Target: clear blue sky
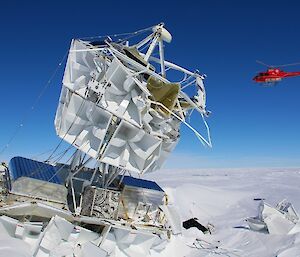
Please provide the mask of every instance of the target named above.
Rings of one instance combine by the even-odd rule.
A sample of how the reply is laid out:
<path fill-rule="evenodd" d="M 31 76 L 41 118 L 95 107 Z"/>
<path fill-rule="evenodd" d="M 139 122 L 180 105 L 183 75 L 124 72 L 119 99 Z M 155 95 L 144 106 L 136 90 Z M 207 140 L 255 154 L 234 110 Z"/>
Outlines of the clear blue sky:
<path fill-rule="evenodd" d="M 208 121 L 210 125 L 214 147 L 206 150 L 186 128 L 182 128 L 182 140 L 166 165 L 167 168 L 244 167 L 300 167 L 300 77 L 287 79 L 274 88 L 265 88 L 251 81 L 256 72 L 266 69 L 254 61 L 258 59 L 274 65 L 300 61 L 300 22 L 299 15 L 300 3 L 296 1 L 271 1 L 88 1 L 5 1 L 0 4 L 0 38 L 1 56 L 0 63 L 1 107 L 0 148 L 5 145 L 23 116 L 33 103 L 69 46 L 71 38 L 127 32 L 150 26 L 163 21 L 173 36 L 172 44 L 166 46 L 166 58 L 193 70 L 197 68 L 208 76 L 206 80 L 207 104 L 212 113 Z M 6 160 L 15 155 L 31 156 L 54 147 L 59 140 L 55 133 L 53 122 L 61 86 L 62 71 L 41 100 L 37 109 L 33 111 L 14 141 L 0 158 Z M 288 70 L 300 70 L 300 66 L 286 68 Z"/>

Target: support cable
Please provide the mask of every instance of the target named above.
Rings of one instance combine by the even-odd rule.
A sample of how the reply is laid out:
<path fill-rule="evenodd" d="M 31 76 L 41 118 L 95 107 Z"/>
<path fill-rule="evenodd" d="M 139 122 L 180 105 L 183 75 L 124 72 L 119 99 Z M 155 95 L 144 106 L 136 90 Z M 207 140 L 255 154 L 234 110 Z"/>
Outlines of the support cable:
<path fill-rule="evenodd" d="M 134 32 L 122 33 L 118 34 L 102 35 L 98 36 L 82 37 L 81 37 L 77 39 L 83 40 L 98 39 L 112 37 L 129 36 L 122 39 L 119 39 L 119 41 L 123 42 L 139 34 L 143 33 L 147 31 L 152 30 L 153 26 L 150 27 L 138 30 Z"/>
<path fill-rule="evenodd" d="M 0 156 L 7 150 L 22 128 L 29 118 L 29 116 L 36 107 L 42 97 L 51 84 L 53 80 L 57 74 L 67 56 L 69 51 L 67 51 L 50 77 L 40 92 L 33 104 L 27 112 L 25 112 L 23 116 L 19 125 L 18 125 L 6 144 L 5 145 L 1 150 L 0 152 Z"/>

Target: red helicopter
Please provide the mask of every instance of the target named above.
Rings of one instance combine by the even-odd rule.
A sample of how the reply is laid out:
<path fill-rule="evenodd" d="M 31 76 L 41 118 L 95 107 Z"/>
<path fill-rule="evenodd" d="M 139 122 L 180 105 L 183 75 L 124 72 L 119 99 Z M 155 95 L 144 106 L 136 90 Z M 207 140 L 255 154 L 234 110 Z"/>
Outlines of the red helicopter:
<path fill-rule="evenodd" d="M 298 72 L 286 72 L 278 68 L 279 67 L 283 67 L 290 66 L 299 65 L 300 63 L 295 63 L 283 65 L 280 65 L 276 67 L 268 65 L 260 61 L 256 61 L 259 63 L 263 65 L 268 67 L 268 69 L 267 71 L 258 73 L 253 79 L 254 81 L 258 83 L 273 84 L 280 81 L 284 78 L 291 77 L 300 76 L 300 71 Z"/>

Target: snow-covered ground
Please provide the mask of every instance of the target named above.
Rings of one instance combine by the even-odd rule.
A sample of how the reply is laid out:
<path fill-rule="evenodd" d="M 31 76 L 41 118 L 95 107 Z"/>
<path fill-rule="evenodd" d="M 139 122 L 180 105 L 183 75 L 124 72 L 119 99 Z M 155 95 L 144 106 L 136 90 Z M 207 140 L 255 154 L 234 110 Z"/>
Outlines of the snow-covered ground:
<path fill-rule="evenodd" d="M 295 257 L 300 256 L 300 233 L 288 234 L 268 234 L 249 230 L 245 218 L 258 215 L 257 209 L 259 202 L 252 199 L 257 198 L 263 198 L 271 205 L 275 206 L 279 201 L 286 199 L 294 205 L 296 211 L 300 212 L 300 168 L 298 169 L 255 169 L 183 170 L 165 170 L 144 176 L 143 178 L 156 181 L 169 195 L 169 202 L 176 206 L 182 221 L 196 216 L 203 225 L 211 224 L 215 227 L 212 234 L 204 234 L 196 228 L 184 229 L 181 235 L 172 236 L 165 249 L 159 254 L 151 250 L 151 256 L 179 257 L 188 256 L 227 256 L 234 257 L 238 256 L 265 257 Z M 0 257 L 31 256 L 29 246 L 20 239 L 8 238 L 4 234 L 0 234 Z M 117 257 L 124 257 L 124 253 L 117 248 L 113 254 Z M 58 250 L 64 248 L 57 248 L 56 257 L 64 256 L 64 251 Z M 198 241 L 194 245 L 196 238 Z"/>
<path fill-rule="evenodd" d="M 296 211 L 300 212 L 300 169 L 233 169 L 211 170 L 166 170 L 148 175 L 143 178 L 155 180 L 168 194 L 171 202 L 177 206 L 182 221 L 196 216 L 204 226 L 209 222 L 214 225 L 215 229 L 211 236 L 203 233 L 194 228 L 187 230 L 183 229 L 183 235 L 173 236 L 170 243 L 160 256 L 234 256 L 269 257 L 273 256 L 285 257 L 300 256 L 300 233 L 289 235 L 272 235 L 249 230 L 245 218 L 251 216 L 256 216 L 258 213 L 257 209 L 259 202 L 252 200 L 256 198 L 265 198 L 267 203 L 274 205 L 285 198 L 294 205 Z M 195 238 L 201 239 L 198 249 L 192 248 Z"/>

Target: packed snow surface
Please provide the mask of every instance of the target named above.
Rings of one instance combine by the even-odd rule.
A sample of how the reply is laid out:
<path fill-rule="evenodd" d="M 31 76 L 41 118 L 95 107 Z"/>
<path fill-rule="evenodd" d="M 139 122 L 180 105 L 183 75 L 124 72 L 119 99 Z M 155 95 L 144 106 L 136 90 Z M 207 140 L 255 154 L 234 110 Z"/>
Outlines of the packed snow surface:
<path fill-rule="evenodd" d="M 273 235 L 249 230 L 245 218 L 257 215 L 259 202 L 252 199 L 263 198 L 268 203 L 273 206 L 285 198 L 292 203 L 296 211 L 300 212 L 300 169 L 231 169 L 211 170 L 167 170 L 147 175 L 147 179 L 155 180 L 168 194 L 171 202 L 175 204 L 183 221 L 196 216 L 203 225 L 210 223 L 215 227 L 212 235 L 204 234 L 195 228 L 187 230 L 183 229 L 183 235 L 173 236 L 170 243 L 160 256 L 231 256 L 290 257 L 300 256 L 300 233 L 277 235 Z"/>

